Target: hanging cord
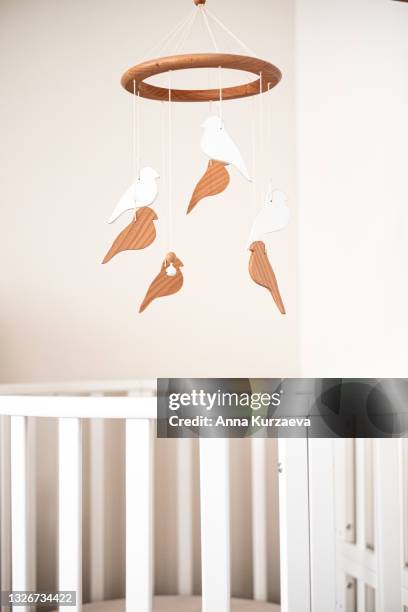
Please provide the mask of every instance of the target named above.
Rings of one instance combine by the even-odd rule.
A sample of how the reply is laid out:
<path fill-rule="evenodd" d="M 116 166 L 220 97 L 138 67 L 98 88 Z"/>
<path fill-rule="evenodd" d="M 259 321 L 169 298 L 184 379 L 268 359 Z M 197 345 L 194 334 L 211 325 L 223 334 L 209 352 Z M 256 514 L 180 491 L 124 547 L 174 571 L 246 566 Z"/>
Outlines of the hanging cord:
<path fill-rule="evenodd" d="M 196 20 L 198 12 L 197 9 L 195 9 L 192 17 L 189 22 L 186 26 L 181 34 L 180 38 L 172 54 L 176 54 L 180 52 L 183 48 L 191 32 L 191 30 Z"/>
<path fill-rule="evenodd" d="M 146 60 L 151 58 L 153 54 L 157 51 L 163 50 L 170 45 L 182 30 L 188 26 L 188 24 L 193 18 L 196 13 L 195 7 L 191 12 L 189 12 L 188 16 L 176 25 L 168 34 L 145 53 L 138 63 L 140 63 Z"/>
<path fill-rule="evenodd" d="M 255 98 L 251 97 L 251 132 L 252 154 L 252 177 L 253 181 L 252 186 L 252 193 L 253 205 L 256 210 L 257 207 L 257 186 L 258 182 L 257 171 L 257 162 L 256 139 L 256 111 Z"/>
<path fill-rule="evenodd" d="M 265 139 L 264 126 L 264 115 L 263 92 L 263 76 L 261 71 L 259 83 L 260 84 L 259 99 L 259 145 L 260 167 L 259 196 L 262 197 L 262 193 L 264 180 L 265 168 L 265 162 L 264 158 L 265 150 L 264 143 Z"/>
<path fill-rule="evenodd" d="M 221 121 L 223 121 L 223 96 L 222 77 L 222 68 L 223 67 L 219 66 L 219 116 Z"/>
<path fill-rule="evenodd" d="M 136 175 L 137 179 L 140 179 L 141 161 L 141 143 L 140 145 L 141 137 L 141 122 L 140 118 L 141 108 L 140 90 L 138 89 L 136 97 Z"/>
<path fill-rule="evenodd" d="M 162 178 L 162 193 L 164 193 L 164 189 L 167 184 L 167 180 L 166 153 L 166 102 L 162 100 L 161 105 L 161 162 L 162 172 L 161 170 Z M 163 251 L 166 252 L 167 245 L 167 241 L 166 237 L 163 232 Z"/>
<path fill-rule="evenodd" d="M 172 88 L 172 72 L 169 70 L 168 77 L 168 147 L 168 248 L 169 253 L 172 249 L 173 235 L 172 201 L 172 189 L 173 185 L 172 176 L 173 167 L 172 160 Z"/>
<path fill-rule="evenodd" d="M 131 164 L 132 184 L 136 182 L 137 177 L 136 160 L 136 82 L 137 81 L 133 80 L 133 86 L 132 109 L 132 149 Z"/>
<path fill-rule="evenodd" d="M 216 40 L 215 36 L 209 22 L 206 12 L 206 10 L 203 4 L 202 4 L 198 6 L 203 19 L 205 26 L 207 30 L 216 53 L 220 52 L 219 51 L 219 47 Z"/>
<path fill-rule="evenodd" d="M 208 9 L 204 9 L 205 15 L 207 16 L 218 25 L 246 51 L 250 55 L 258 55 L 252 50 L 237 36 L 217 17 Z"/>
<path fill-rule="evenodd" d="M 266 146 L 267 160 L 267 177 L 269 185 L 269 189 L 272 190 L 272 178 L 269 172 L 269 167 L 270 161 L 272 157 L 272 113 L 273 109 L 272 102 L 272 96 L 271 99 L 270 108 L 267 108 L 266 119 L 266 134 L 267 142 Z M 270 93 L 271 87 L 271 83 L 268 83 L 268 94 Z"/>

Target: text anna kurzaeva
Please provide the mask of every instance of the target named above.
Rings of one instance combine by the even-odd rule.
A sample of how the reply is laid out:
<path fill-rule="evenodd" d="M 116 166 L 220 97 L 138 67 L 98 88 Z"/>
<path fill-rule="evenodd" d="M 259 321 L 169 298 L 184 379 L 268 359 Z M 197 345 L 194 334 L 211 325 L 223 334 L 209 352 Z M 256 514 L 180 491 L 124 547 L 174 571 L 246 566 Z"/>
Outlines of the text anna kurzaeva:
<path fill-rule="evenodd" d="M 289 418 L 264 416 L 270 408 L 278 408 L 281 404 L 281 392 L 269 393 L 226 392 L 219 390 L 215 392 L 209 392 L 201 389 L 180 393 L 170 393 L 168 397 L 168 409 L 173 413 L 168 418 L 169 427 L 207 427 L 211 428 L 242 427 L 246 428 L 251 427 L 259 428 L 280 427 L 311 427 L 310 417 L 293 417 Z M 184 409 L 189 408 L 205 410 L 206 414 L 196 414 L 187 416 Z M 234 414 L 229 416 L 222 414 L 222 409 L 234 409 Z M 240 408 L 245 410 L 245 415 L 237 414 Z M 218 414 L 213 417 L 213 410 L 217 409 Z M 182 415 L 178 414 L 181 409 Z"/>

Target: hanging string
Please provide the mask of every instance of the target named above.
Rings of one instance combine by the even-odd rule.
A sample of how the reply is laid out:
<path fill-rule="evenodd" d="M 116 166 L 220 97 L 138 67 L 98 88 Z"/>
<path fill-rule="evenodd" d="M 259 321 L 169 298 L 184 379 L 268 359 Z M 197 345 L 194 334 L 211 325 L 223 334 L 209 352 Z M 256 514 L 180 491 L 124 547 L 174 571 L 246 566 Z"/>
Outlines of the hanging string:
<path fill-rule="evenodd" d="M 202 3 L 200 6 L 199 4 L 201 15 L 202 15 L 205 26 L 208 32 L 216 53 L 220 52 L 219 51 L 219 48 L 214 34 L 209 22 L 204 5 Z"/>
<path fill-rule="evenodd" d="M 136 182 L 137 174 L 136 149 L 136 82 L 137 81 L 133 80 L 133 87 L 132 110 L 132 154 L 131 163 L 132 183 Z"/>
<path fill-rule="evenodd" d="M 172 72 L 169 70 L 168 77 L 168 251 L 172 251 L 173 235 L 172 201 L 172 173 L 173 169 L 172 160 L 172 88 Z"/>
<path fill-rule="evenodd" d="M 183 48 L 189 36 L 197 17 L 198 11 L 195 9 L 192 17 L 190 21 L 186 26 L 184 30 L 181 34 L 181 36 L 172 54 L 176 54 L 180 52 Z"/>
<path fill-rule="evenodd" d="M 167 47 L 188 24 L 193 18 L 196 13 L 195 7 L 191 12 L 189 12 L 188 16 L 176 25 L 165 37 L 160 39 L 160 42 L 155 44 L 152 48 L 147 51 L 139 61 L 138 63 L 140 63 L 152 57 L 152 56 L 156 51 L 163 50 Z"/>
<path fill-rule="evenodd" d="M 257 183 L 258 179 L 257 174 L 257 166 L 256 143 L 256 110 L 255 99 L 253 96 L 251 99 L 251 133 L 252 155 L 252 194 L 253 204 L 254 208 L 257 208 Z"/>
<path fill-rule="evenodd" d="M 162 101 L 161 104 L 161 168 L 162 182 L 163 188 L 162 193 L 164 193 L 164 187 L 167 186 L 167 180 L 166 157 L 166 102 Z M 163 237 L 163 251 L 166 252 L 167 245 L 166 242 L 166 237 L 162 231 Z"/>
<path fill-rule="evenodd" d="M 252 50 L 237 36 L 217 17 L 209 10 L 206 8 L 204 8 L 203 11 L 205 15 L 209 17 L 216 23 L 232 38 L 250 55 L 258 55 Z"/>
<path fill-rule="evenodd" d="M 270 108 L 267 108 L 266 118 L 267 124 L 266 129 L 267 145 L 266 150 L 267 148 L 267 158 L 269 161 L 272 157 L 272 113 L 273 109 L 272 102 L 272 96 L 270 96 Z M 267 178 L 269 182 L 269 188 L 272 189 L 272 178 L 268 170 L 268 174 Z M 271 83 L 268 83 L 268 94 L 270 93 L 271 87 Z"/>
<path fill-rule="evenodd" d="M 140 179 L 141 153 L 141 147 L 140 143 L 141 137 L 141 132 L 140 109 L 141 102 L 140 97 L 140 91 L 138 88 L 137 95 L 135 96 L 136 100 L 136 176 L 138 180 Z"/>
<path fill-rule="evenodd" d="M 222 68 L 223 67 L 219 66 L 219 115 L 221 122 L 223 119 L 223 109 L 222 105 L 223 99 L 223 95 L 222 76 Z"/>
<path fill-rule="evenodd" d="M 265 136 L 264 129 L 264 116 L 263 93 L 263 75 L 261 71 L 260 75 L 259 86 L 259 140 L 260 162 L 260 178 L 259 185 L 260 197 L 262 197 L 262 193 L 264 180 L 265 167 L 264 152 L 264 140 Z"/>

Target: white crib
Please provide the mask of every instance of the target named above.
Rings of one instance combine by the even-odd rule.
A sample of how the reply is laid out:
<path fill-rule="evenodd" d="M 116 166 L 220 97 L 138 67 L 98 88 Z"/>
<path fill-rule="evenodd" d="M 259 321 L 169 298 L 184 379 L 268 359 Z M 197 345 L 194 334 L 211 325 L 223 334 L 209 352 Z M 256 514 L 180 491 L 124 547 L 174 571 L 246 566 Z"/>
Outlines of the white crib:
<path fill-rule="evenodd" d="M 200 439 L 200 479 L 202 598 L 193 597 L 192 548 L 192 444 L 190 440 L 178 440 L 178 554 L 177 559 L 178 597 L 153 597 L 153 474 L 153 446 L 156 405 L 153 380 L 121 383 L 18 386 L 0 387 L 1 442 L 0 469 L 1 506 L 0 510 L 1 586 L 3 590 L 31 590 L 35 587 L 34 495 L 30 474 L 28 417 L 52 417 L 58 419 L 59 522 L 58 551 L 59 590 L 78 592 L 77 610 L 143 612 L 175 610 L 182 612 L 226 612 L 230 610 L 302 612 L 405 612 L 408 601 L 408 545 L 404 540 L 403 518 L 407 511 L 405 478 L 408 453 L 404 443 L 398 440 L 358 441 L 321 439 L 315 440 L 279 439 L 279 466 L 267 464 L 265 439 L 252 439 L 252 524 L 254 601 L 230 599 L 230 521 L 228 440 Z M 103 480 L 103 419 L 124 419 L 126 432 L 126 597 L 125 601 L 103 602 L 103 573 L 98 562 L 104 555 L 101 513 L 104 505 L 94 504 L 91 524 L 91 596 L 92 604 L 81 605 L 82 576 L 81 431 L 83 419 L 91 419 L 91 444 L 94 458 L 91 483 L 93 499 L 99 499 Z M 281 607 L 267 603 L 268 586 L 266 533 L 268 521 L 280 521 Z M 279 517 L 267 515 L 266 486 L 268 471 L 279 469 Z"/>
<path fill-rule="evenodd" d="M 179 597 L 153 597 L 153 445 L 156 414 L 155 381 L 138 381 L 120 383 L 4 386 L 0 390 L 1 440 L 0 474 L 1 478 L 2 521 L 0 526 L 1 544 L 1 589 L 33 590 L 35 583 L 34 497 L 27 458 L 30 450 L 29 417 L 52 417 L 58 420 L 59 499 L 58 510 L 58 558 L 59 590 L 78 592 L 76 609 L 121 610 L 143 612 L 175 610 L 188 612 L 217 610 L 274 611 L 280 608 L 267 602 L 267 565 L 265 540 L 266 520 L 266 471 L 263 439 L 254 443 L 253 462 L 253 511 L 261 519 L 254 521 L 254 601 L 236 600 L 230 598 L 229 483 L 229 457 L 227 440 L 200 440 L 201 563 L 202 567 L 202 598 L 193 597 L 192 500 L 192 440 L 178 440 L 178 548 L 177 568 Z M 98 500 L 103 486 L 103 419 L 125 419 L 126 450 L 126 601 L 103 602 L 103 564 L 97 561 L 103 557 L 102 504 L 93 505 L 93 519 L 90 523 L 92 548 L 91 597 L 94 604 L 81 605 L 82 549 L 82 481 L 82 455 L 81 432 L 83 419 L 91 419 L 91 442 L 94 459 L 91 478 L 92 498 Z"/>

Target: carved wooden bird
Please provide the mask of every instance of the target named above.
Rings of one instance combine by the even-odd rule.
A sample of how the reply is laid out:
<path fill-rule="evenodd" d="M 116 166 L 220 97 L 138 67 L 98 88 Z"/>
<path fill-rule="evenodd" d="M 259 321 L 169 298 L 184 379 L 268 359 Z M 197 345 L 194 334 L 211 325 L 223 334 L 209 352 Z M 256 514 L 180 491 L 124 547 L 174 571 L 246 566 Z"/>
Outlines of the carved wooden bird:
<path fill-rule="evenodd" d="M 156 213 L 148 206 L 137 209 L 134 217 L 129 225 L 118 235 L 104 259 L 102 263 L 104 264 L 111 260 L 114 256 L 123 251 L 130 250 L 138 250 L 146 248 L 155 240 L 156 232 L 154 221 L 158 219 Z"/>
<path fill-rule="evenodd" d="M 249 265 L 249 272 L 252 279 L 259 285 L 264 287 L 269 290 L 281 314 L 286 314 L 285 308 L 280 294 L 276 278 L 273 270 L 268 258 L 264 242 L 260 241 L 254 241 L 250 247 L 251 255 Z"/>
<path fill-rule="evenodd" d="M 152 301 L 157 298 L 174 294 L 178 292 L 183 287 L 183 275 L 180 268 L 184 265 L 174 252 L 170 252 L 166 256 L 159 273 L 151 284 L 143 301 L 139 309 L 139 313 L 143 312 Z"/>
<path fill-rule="evenodd" d="M 187 214 L 189 214 L 197 204 L 201 200 L 206 197 L 216 195 L 224 191 L 227 187 L 230 181 L 230 177 L 224 162 L 210 160 L 206 171 L 198 183 L 194 191 L 188 207 Z"/>

